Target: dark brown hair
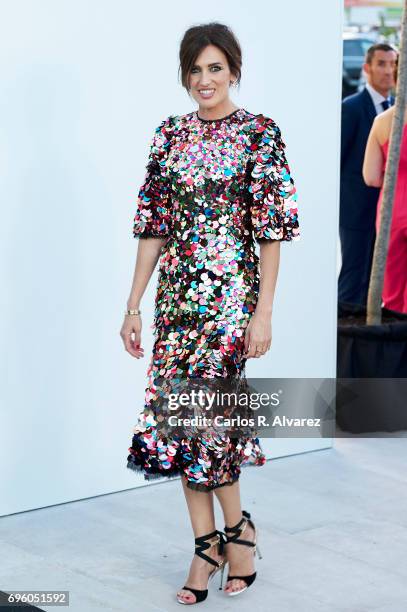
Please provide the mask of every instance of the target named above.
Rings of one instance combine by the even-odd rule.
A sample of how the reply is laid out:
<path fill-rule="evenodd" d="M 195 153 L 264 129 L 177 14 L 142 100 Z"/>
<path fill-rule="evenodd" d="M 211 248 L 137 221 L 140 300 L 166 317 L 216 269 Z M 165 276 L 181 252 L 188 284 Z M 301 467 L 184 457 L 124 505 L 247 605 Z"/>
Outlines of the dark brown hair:
<path fill-rule="evenodd" d="M 371 65 L 375 51 L 379 50 L 386 51 L 392 51 L 396 52 L 398 58 L 398 56 L 399 52 L 397 48 L 390 44 L 386 43 L 376 43 L 369 47 L 366 53 L 365 62 Z"/>
<path fill-rule="evenodd" d="M 229 27 L 223 24 L 216 22 L 190 27 L 185 33 L 180 44 L 179 57 L 180 63 L 178 74 L 181 70 L 181 83 L 188 91 L 190 73 L 198 56 L 205 47 L 211 44 L 219 48 L 226 55 L 230 71 L 236 76 L 236 85 L 240 85 L 242 60 L 242 54 L 240 44 Z"/>

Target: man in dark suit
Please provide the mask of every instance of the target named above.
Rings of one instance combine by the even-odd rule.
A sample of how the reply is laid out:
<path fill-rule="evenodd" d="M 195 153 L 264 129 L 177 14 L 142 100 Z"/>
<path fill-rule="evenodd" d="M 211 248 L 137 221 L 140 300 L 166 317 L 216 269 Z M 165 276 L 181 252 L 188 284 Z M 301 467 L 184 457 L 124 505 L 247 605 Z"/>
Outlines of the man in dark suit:
<path fill-rule="evenodd" d="M 338 301 L 366 305 L 374 245 L 376 235 L 375 226 L 376 211 L 380 188 L 366 186 L 363 179 L 362 170 L 366 144 L 373 121 L 376 115 L 394 104 L 394 97 L 389 94 L 394 85 L 394 74 L 398 53 L 394 47 L 385 43 L 373 44 L 368 50 L 364 67 L 367 83 L 363 90 L 345 98 L 342 102 L 340 196 L 339 230 L 341 246 L 342 264 L 338 282 Z"/>

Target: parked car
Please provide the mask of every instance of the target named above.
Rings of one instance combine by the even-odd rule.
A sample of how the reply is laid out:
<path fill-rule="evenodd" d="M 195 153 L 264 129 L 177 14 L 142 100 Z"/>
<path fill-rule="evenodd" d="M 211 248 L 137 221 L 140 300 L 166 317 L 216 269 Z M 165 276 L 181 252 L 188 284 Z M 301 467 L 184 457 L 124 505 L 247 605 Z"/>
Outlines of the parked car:
<path fill-rule="evenodd" d="M 343 67 L 342 90 L 342 99 L 360 90 L 363 85 L 365 79 L 363 74 L 362 67 L 365 61 L 365 57 L 367 49 L 376 42 L 376 38 L 370 36 L 362 33 L 344 32 L 343 35 Z"/>

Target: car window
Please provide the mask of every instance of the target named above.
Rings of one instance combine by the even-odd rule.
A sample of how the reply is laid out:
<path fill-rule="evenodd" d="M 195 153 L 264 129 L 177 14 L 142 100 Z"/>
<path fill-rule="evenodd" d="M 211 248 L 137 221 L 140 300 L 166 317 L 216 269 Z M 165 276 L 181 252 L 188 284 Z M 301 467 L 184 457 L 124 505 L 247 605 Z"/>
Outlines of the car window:
<path fill-rule="evenodd" d="M 344 43 L 344 55 L 351 56 L 365 56 L 367 50 L 373 43 L 372 41 L 364 39 L 355 39 L 353 40 L 347 40 L 343 41 Z"/>

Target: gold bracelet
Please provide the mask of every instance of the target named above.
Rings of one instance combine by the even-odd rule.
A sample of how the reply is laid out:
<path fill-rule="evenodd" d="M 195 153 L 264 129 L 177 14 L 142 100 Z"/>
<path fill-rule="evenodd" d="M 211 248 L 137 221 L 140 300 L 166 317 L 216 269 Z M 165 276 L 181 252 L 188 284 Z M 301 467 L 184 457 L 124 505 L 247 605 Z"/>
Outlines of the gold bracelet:
<path fill-rule="evenodd" d="M 128 309 L 124 311 L 125 313 L 125 315 L 139 315 L 141 314 L 141 310 L 139 309 Z"/>

